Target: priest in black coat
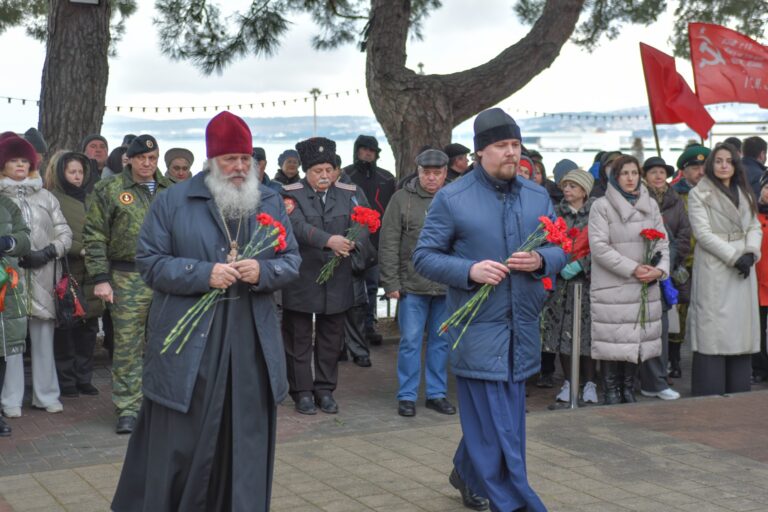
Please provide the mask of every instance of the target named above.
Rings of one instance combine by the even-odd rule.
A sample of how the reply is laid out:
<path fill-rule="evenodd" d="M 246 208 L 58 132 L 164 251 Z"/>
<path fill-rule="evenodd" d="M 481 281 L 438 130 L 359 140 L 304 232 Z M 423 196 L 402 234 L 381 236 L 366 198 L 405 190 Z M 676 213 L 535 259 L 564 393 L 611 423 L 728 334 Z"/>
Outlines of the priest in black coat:
<path fill-rule="evenodd" d="M 224 111 L 213 119 L 206 128 L 207 161 L 204 172 L 176 186 L 154 202 L 141 230 L 137 252 L 137 267 L 154 294 L 147 324 L 147 340 L 143 379 L 144 400 L 130 442 L 112 506 L 113 511 L 269 511 L 275 447 L 276 406 L 287 394 L 286 366 L 280 329 L 272 293 L 296 279 L 301 258 L 282 199 L 272 190 L 259 184 L 258 173 L 251 155 L 251 132 L 241 118 Z M 180 318 L 210 289 L 226 290 L 193 330 L 183 349 L 177 355 L 176 346 L 161 354 L 164 340 Z M 279 251 L 270 248 L 253 258 L 242 259 L 241 252 L 252 236 L 263 237 L 271 230 L 260 229 L 256 216 L 266 212 L 285 226 L 287 246 Z"/>

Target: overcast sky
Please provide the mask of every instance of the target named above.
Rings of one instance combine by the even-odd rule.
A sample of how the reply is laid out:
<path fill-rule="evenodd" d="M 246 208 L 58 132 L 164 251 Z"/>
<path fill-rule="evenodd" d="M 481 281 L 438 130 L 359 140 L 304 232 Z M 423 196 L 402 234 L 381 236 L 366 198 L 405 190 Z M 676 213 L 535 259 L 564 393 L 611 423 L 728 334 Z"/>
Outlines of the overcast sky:
<path fill-rule="evenodd" d="M 107 105 L 162 106 L 221 105 L 290 99 L 307 95 L 309 89 L 317 87 L 326 92 L 360 89 L 361 94 L 318 102 L 318 115 L 372 114 L 365 90 L 365 55 L 351 45 L 329 53 L 311 50 L 310 39 L 315 32 L 309 17 L 298 17 L 276 56 L 269 59 L 248 57 L 228 68 L 222 75 L 204 76 L 188 63 L 173 62 L 161 55 L 152 21 L 154 0 L 138 0 L 139 11 L 128 20 L 124 40 L 117 46 L 118 56 L 111 60 Z M 564 46 L 558 59 L 524 88 L 500 104 L 517 117 L 523 117 L 513 109 L 543 112 L 578 111 L 605 111 L 645 105 L 647 101 L 637 44 L 642 41 L 668 53 L 672 51 L 667 41 L 672 25 L 672 16 L 668 13 L 650 27 L 631 26 L 623 28 L 621 37 L 613 42 L 605 40 L 597 51 L 590 54 L 569 43 Z M 447 73 L 469 68 L 493 57 L 500 51 L 524 36 L 528 29 L 518 23 L 509 0 L 445 0 L 445 6 L 429 16 L 424 26 L 425 40 L 409 42 L 408 65 L 415 69 L 420 61 L 427 73 Z M 44 60 L 44 45 L 28 38 L 20 28 L 0 35 L 0 67 L 3 71 L 0 95 L 35 99 L 39 97 L 41 71 Z M 22 130 L 37 123 L 36 107 L 0 102 L 1 129 Z M 311 102 L 288 105 L 242 112 L 247 116 L 266 117 L 312 115 Z M 678 69 L 692 85 L 690 62 L 677 59 Z M 226 8 L 243 2 L 227 0 Z M 201 117 L 200 113 L 187 113 L 183 117 Z M 150 117 L 169 116 L 152 113 Z"/>

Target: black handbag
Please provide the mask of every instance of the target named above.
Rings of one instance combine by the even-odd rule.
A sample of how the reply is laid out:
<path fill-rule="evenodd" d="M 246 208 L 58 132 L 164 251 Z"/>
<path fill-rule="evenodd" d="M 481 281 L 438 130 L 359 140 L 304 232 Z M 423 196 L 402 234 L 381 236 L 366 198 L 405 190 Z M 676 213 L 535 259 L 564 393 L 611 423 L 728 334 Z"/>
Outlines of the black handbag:
<path fill-rule="evenodd" d="M 60 278 L 56 281 L 56 264 L 54 264 L 54 297 L 56 313 L 56 327 L 62 329 L 70 329 L 79 326 L 84 322 L 87 311 L 87 305 L 82 288 L 70 272 L 66 256 L 60 260 L 62 265 L 62 273 Z"/>
<path fill-rule="evenodd" d="M 363 274 L 368 269 L 378 264 L 378 256 L 377 251 L 368 237 L 355 241 L 355 248 L 351 253 L 351 264 L 353 274 L 358 276 Z"/>

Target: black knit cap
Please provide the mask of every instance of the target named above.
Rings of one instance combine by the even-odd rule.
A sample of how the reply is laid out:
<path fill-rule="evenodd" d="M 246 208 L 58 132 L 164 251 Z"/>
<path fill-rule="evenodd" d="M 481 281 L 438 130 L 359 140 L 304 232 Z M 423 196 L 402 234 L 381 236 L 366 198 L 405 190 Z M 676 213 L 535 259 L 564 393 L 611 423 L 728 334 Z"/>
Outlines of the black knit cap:
<path fill-rule="evenodd" d="M 131 143 L 126 152 L 126 156 L 129 158 L 156 150 L 159 150 L 156 139 L 152 136 L 147 134 L 143 134 L 136 137 Z"/>
<path fill-rule="evenodd" d="M 88 134 L 83 140 L 81 144 L 81 150 L 84 152 L 88 144 L 94 140 L 101 140 L 108 148 L 108 143 L 105 137 L 99 134 Z"/>
<path fill-rule="evenodd" d="M 24 134 L 24 139 L 28 141 L 35 149 L 37 153 L 44 154 L 48 152 L 48 146 L 41 132 L 35 128 L 31 126 Z"/>
<path fill-rule="evenodd" d="M 327 163 L 335 167 L 336 163 L 336 145 L 334 141 L 323 137 L 314 137 L 297 143 L 295 147 L 300 157 L 302 168 L 306 173 L 312 167 L 319 164 Z"/>
<path fill-rule="evenodd" d="M 515 120 L 500 108 L 493 108 L 481 112 L 476 118 L 474 122 L 474 147 L 475 151 L 481 150 L 489 145 L 502 140 L 513 139 L 522 140 L 520 129 Z"/>
<path fill-rule="evenodd" d="M 121 145 L 126 148 L 129 146 L 132 141 L 136 138 L 136 134 L 131 134 L 129 133 L 124 136 L 123 140 Z"/>
<path fill-rule="evenodd" d="M 253 158 L 257 161 L 267 161 L 265 149 L 261 147 L 253 147 L 252 150 L 252 158 Z"/>

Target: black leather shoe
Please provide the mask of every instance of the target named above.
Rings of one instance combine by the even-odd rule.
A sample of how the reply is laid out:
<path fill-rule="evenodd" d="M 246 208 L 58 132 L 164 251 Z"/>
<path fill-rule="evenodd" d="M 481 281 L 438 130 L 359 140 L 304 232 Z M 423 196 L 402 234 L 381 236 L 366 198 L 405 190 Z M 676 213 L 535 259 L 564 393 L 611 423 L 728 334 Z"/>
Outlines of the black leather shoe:
<path fill-rule="evenodd" d="M 321 411 L 327 414 L 334 414 L 338 413 L 338 406 L 331 394 L 325 394 L 316 399 L 316 401 L 319 406 Z"/>
<path fill-rule="evenodd" d="M 369 357 L 367 356 L 360 356 L 354 358 L 354 362 L 357 366 L 364 367 L 371 367 L 372 364 Z"/>
<path fill-rule="evenodd" d="M 406 400 L 400 400 L 398 403 L 398 415 L 406 417 L 411 417 L 415 416 L 416 412 L 415 406 L 415 402 Z"/>
<path fill-rule="evenodd" d="M 488 510 L 489 506 L 488 500 L 477 495 L 468 488 L 454 468 L 449 478 L 449 481 L 454 488 L 460 491 L 464 506 L 473 510 L 482 511 Z"/>
<path fill-rule="evenodd" d="M 0 417 L 0 437 L 6 437 L 10 436 L 12 432 L 12 428 L 5 423 L 1 416 Z"/>
<path fill-rule="evenodd" d="M 79 397 L 79 392 L 77 388 L 73 386 L 74 387 L 62 387 L 60 393 L 62 397 L 70 398 L 74 398 Z"/>
<path fill-rule="evenodd" d="M 430 409 L 434 410 L 442 414 L 451 415 L 456 414 L 456 408 L 445 398 L 439 398 L 435 399 L 426 399 L 425 406 Z"/>
<path fill-rule="evenodd" d="M 116 427 L 116 434 L 131 434 L 135 427 L 136 421 L 136 417 L 132 416 L 119 416 Z"/>
<path fill-rule="evenodd" d="M 99 394 L 99 390 L 94 386 L 90 383 L 86 383 L 84 384 L 78 384 L 77 388 L 79 392 L 85 395 L 91 396 L 95 396 Z"/>
<path fill-rule="evenodd" d="M 295 407 L 296 411 L 302 414 L 309 415 L 315 415 L 317 412 L 314 402 L 311 396 L 303 396 L 295 403 Z"/>

